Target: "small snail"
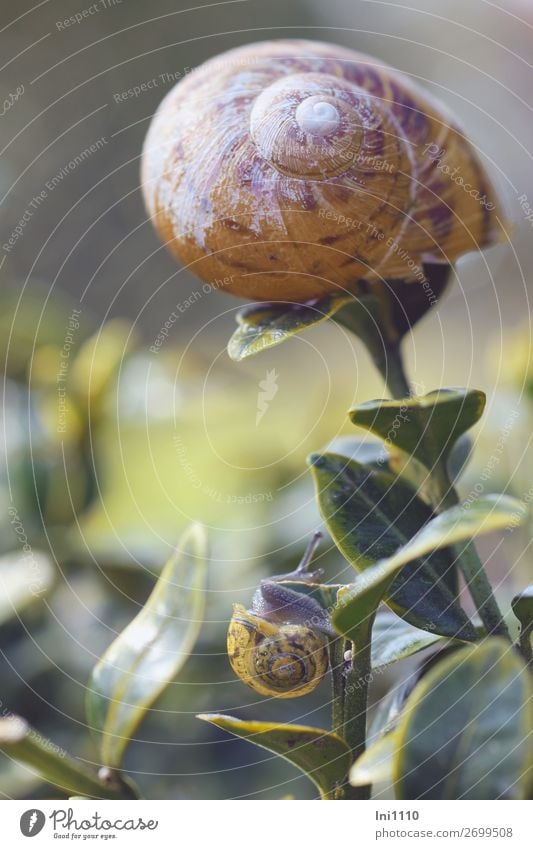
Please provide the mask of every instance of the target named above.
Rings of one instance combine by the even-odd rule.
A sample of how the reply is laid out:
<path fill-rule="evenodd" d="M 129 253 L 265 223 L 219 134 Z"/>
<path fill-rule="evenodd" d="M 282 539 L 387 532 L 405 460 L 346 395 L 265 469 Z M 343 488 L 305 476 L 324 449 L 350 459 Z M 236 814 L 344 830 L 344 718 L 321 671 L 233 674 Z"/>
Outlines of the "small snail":
<path fill-rule="evenodd" d="M 307 568 L 321 536 L 318 532 L 311 541 L 302 561 L 295 572 L 262 581 L 253 598 L 251 611 L 236 603 L 228 631 L 227 647 L 230 663 L 237 676 L 258 693 L 279 698 L 291 698 L 309 693 L 320 683 L 327 671 L 329 664 L 328 637 L 334 635 L 327 613 L 316 599 L 278 583 L 287 580 L 314 582 L 319 572 L 309 573 Z"/>
<path fill-rule="evenodd" d="M 164 99 L 151 122 L 142 157 L 142 183 L 147 209 L 164 244 L 200 278 L 233 294 L 257 301 L 308 301 L 342 289 L 356 295 L 383 287 L 385 281 L 424 282 L 423 265 L 451 265 L 460 254 L 494 243 L 500 227 L 496 199 L 474 150 L 443 106 L 401 74 L 369 57 L 332 44 L 297 39 L 250 44 L 209 60 L 177 84 Z"/>

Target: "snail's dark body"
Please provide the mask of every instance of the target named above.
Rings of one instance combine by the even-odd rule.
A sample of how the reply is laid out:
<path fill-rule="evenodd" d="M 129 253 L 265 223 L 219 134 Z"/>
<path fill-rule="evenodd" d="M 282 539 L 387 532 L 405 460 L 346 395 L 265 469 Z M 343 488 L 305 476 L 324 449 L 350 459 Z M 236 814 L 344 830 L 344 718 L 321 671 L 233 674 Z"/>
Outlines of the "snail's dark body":
<path fill-rule="evenodd" d="M 220 281 L 225 291 L 258 300 L 308 300 L 341 288 L 358 294 L 362 279 L 379 288 L 382 280 L 419 280 L 422 263 L 451 263 L 461 254 L 493 242 L 498 225 L 496 201 L 476 154 L 446 110 L 401 74 L 369 57 L 335 45 L 306 41 L 276 41 L 249 45 L 218 56 L 200 67 L 170 91 L 155 115 L 145 143 L 142 178 L 147 207 L 164 242 L 195 274 L 211 282 Z"/>

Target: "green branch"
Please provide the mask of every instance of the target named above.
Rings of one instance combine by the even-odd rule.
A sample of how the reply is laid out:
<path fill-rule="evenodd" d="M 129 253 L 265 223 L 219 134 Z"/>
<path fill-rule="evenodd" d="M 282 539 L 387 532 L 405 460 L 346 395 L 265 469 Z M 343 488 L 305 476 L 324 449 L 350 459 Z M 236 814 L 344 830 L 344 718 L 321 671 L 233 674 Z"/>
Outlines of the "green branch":
<path fill-rule="evenodd" d="M 473 542 L 465 544 L 453 546 L 457 561 L 484 627 L 489 635 L 501 635 L 510 640 L 509 632 L 482 563 Z M 437 509 L 441 510 L 450 508 L 460 504 L 460 500 L 456 491 L 450 480 L 443 463 L 438 463 L 432 471 L 433 490 Z"/>
<path fill-rule="evenodd" d="M 367 632 L 367 637 L 360 646 L 352 642 L 352 666 L 346 677 L 344 697 L 344 736 L 351 750 L 354 763 L 363 754 L 366 746 L 366 733 L 368 698 L 368 692 L 371 675 L 371 625 Z M 359 787 L 347 787 L 345 791 L 345 799 L 370 799 L 371 786 L 367 785 Z"/>
<path fill-rule="evenodd" d="M 329 653 L 332 682 L 332 731 L 343 736 L 344 720 L 344 667 L 345 663 L 344 658 L 344 654 L 346 642 L 344 638 L 334 638 L 329 641 Z"/>

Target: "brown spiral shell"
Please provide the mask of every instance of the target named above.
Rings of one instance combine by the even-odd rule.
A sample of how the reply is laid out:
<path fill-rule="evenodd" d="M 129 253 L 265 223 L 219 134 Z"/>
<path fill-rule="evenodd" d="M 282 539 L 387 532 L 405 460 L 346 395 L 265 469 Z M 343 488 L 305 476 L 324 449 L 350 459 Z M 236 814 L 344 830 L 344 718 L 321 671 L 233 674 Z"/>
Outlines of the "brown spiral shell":
<path fill-rule="evenodd" d="M 233 50 L 208 61 L 176 85 L 157 110 L 144 143 L 142 181 L 146 206 L 163 241 L 195 274 L 219 288 L 250 299 L 306 301 L 336 290 L 363 291 L 362 281 L 421 280 L 418 270 L 425 261 L 450 264 L 462 253 L 493 243 L 499 226 L 497 202 L 476 154 L 446 110 L 404 76 L 371 58 L 336 45 L 302 40 L 284 40 L 254 44 Z"/>
<path fill-rule="evenodd" d="M 278 698 L 293 698 L 307 694 L 316 688 L 328 670 L 329 658 L 326 636 L 317 630 L 299 623 L 281 623 L 272 622 L 253 611 L 248 611 L 241 605 L 235 603 L 233 615 L 228 629 L 227 644 L 228 656 L 233 670 L 243 682 L 260 694 Z"/>

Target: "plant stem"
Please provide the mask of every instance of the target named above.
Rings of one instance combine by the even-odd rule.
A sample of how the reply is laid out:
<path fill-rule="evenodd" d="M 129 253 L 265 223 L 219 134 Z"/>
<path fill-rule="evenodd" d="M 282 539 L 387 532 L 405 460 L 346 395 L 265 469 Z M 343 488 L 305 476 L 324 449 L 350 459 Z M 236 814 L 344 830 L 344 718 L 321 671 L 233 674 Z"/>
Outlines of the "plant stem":
<path fill-rule="evenodd" d="M 352 752 L 354 761 L 365 751 L 368 691 L 371 669 L 371 643 L 372 623 L 369 623 L 364 639 L 359 644 L 352 643 L 352 667 L 344 682 L 344 736 Z M 471 541 L 463 547 L 454 547 L 460 567 L 472 597 L 488 634 L 499 634 L 509 637 L 507 628 L 474 545 Z M 378 349 L 377 345 L 367 345 L 376 366 L 382 376 L 393 399 L 408 398 L 412 393 L 404 368 L 400 345 L 389 342 L 385 348 Z M 437 509 L 441 510 L 459 503 L 459 498 L 449 479 L 445 463 L 435 458 L 435 467 L 430 470 Z M 344 799 L 370 799 L 371 786 L 353 788 L 347 784 L 344 790 Z M 339 710 L 334 697 L 334 711 Z M 343 321 L 346 326 L 350 327 L 349 322 Z"/>
<path fill-rule="evenodd" d="M 509 633 L 501 612 L 493 593 L 492 588 L 473 542 L 463 546 L 454 546 L 458 564 L 480 617 L 488 634 L 502 635 L 510 640 Z M 389 346 L 382 359 L 375 358 L 375 362 L 393 398 L 404 398 L 411 394 L 409 383 L 404 370 L 400 346 Z M 445 463 L 437 461 L 430 471 L 437 509 L 442 510 L 459 504 L 460 500 L 449 478 Z"/>
<path fill-rule="evenodd" d="M 412 394 L 410 385 L 404 369 L 403 360 L 399 344 L 395 345 L 391 344 L 381 352 L 379 356 L 374 355 L 374 363 L 382 376 L 390 394 L 393 399 L 399 399 L 408 397 Z"/>
<path fill-rule="evenodd" d="M 510 639 L 509 632 L 498 604 L 494 596 L 493 591 L 473 542 L 469 542 L 465 547 L 456 546 L 455 550 L 459 559 L 459 565 L 481 619 L 489 635 L 500 635 Z"/>
<path fill-rule="evenodd" d="M 529 667 L 533 667 L 533 653 L 531 643 L 531 638 L 533 631 L 533 621 L 526 626 L 522 626 L 519 639 L 519 648 Z"/>
<path fill-rule="evenodd" d="M 330 665 L 332 677 L 332 731 L 341 735 L 343 734 L 344 718 L 344 678 L 343 674 L 344 668 L 344 654 L 346 641 L 340 637 L 329 640 L 329 649 Z"/>
<path fill-rule="evenodd" d="M 344 736 L 351 749 L 354 763 L 365 750 L 368 697 L 368 689 L 371 671 L 371 639 L 373 620 L 368 625 L 360 645 L 352 642 L 352 667 L 344 683 Z M 375 364 L 382 376 L 392 397 L 403 398 L 411 395 L 411 390 L 405 373 L 399 344 L 389 343 L 386 348 L 367 345 Z M 344 795 L 344 799 L 369 799 L 371 794 L 371 786 L 353 787 L 346 785 Z"/>
<path fill-rule="evenodd" d="M 344 736 L 352 752 L 354 763 L 365 750 L 366 740 L 367 706 L 369 684 L 371 669 L 371 622 L 365 639 L 359 646 L 352 642 L 352 667 L 346 678 L 344 694 Z M 370 799 L 370 785 L 361 787 L 346 787 L 345 798 L 354 799 Z"/>
<path fill-rule="evenodd" d="M 510 640 L 509 632 L 499 606 L 493 593 L 492 588 L 473 542 L 453 546 L 457 561 L 477 610 L 488 635 L 501 635 Z M 437 508 L 441 510 L 460 504 L 460 500 L 454 486 L 450 483 L 444 464 L 440 463 L 432 473 L 435 497 L 437 501 Z"/>

